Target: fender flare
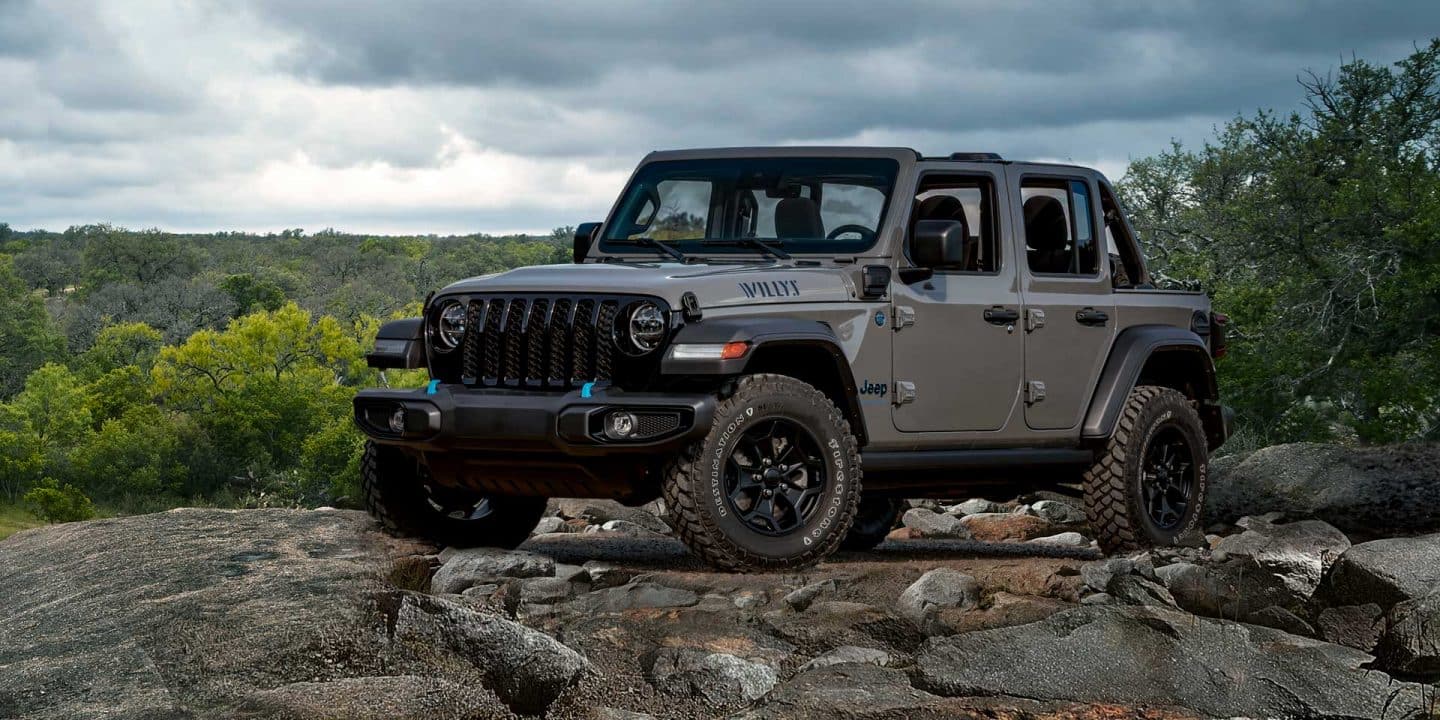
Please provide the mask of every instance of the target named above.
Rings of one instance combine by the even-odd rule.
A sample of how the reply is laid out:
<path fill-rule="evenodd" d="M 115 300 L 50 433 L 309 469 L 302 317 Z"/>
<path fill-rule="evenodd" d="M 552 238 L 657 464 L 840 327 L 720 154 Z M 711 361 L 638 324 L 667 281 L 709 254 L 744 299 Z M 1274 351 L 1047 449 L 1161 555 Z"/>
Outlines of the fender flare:
<path fill-rule="evenodd" d="M 1208 423 L 1206 405 L 1213 405 L 1218 413 L 1218 385 L 1208 345 L 1200 336 L 1190 330 L 1168 325 L 1139 325 L 1124 330 L 1114 342 L 1091 399 L 1082 427 L 1082 438 L 1089 440 L 1108 439 L 1112 433 L 1130 393 L 1137 383 L 1146 364 L 1155 353 L 1181 352 L 1192 354 L 1200 359 L 1203 377 L 1197 379 L 1196 389 L 1200 394 L 1202 420 Z"/>
<path fill-rule="evenodd" d="M 833 329 L 824 322 L 792 318 L 769 318 L 737 317 L 709 319 L 686 325 L 676 332 L 661 362 L 660 373 L 666 376 L 693 376 L 732 377 L 746 373 L 759 350 L 786 347 L 810 347 L 824 350 L 840 380 L 845 405 L 841 408 L 854 425 L 852 429 L 863 445 L 867 436 L 852 368 Z M 750 343 L 750 348 L 744 357 L 731 360 L 709 359 L 675 359 L 669 349 L 678 344 L 721 344 L 741 341 Z"/>
<path fill-rule="evenodd" d="M 424 319 L 418 317 L 393 320 L 382 324 L 376 335 L 374 347 L 365 357 L 369 367 L 383 369 L 417 369 L 426 367 L 426 350 L 424 340 Z"/>

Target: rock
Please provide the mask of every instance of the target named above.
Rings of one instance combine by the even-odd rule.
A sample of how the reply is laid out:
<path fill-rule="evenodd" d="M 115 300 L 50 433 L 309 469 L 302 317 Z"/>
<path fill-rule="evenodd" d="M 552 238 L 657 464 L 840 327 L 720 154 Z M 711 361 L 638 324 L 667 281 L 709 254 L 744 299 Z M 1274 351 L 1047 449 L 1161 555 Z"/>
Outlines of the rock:
<path fill-rule="evenodd" d="M 1004 592 L 997 592 L 988 598 L 988 606 L 973 610 L 942 609 L 937 612 L 936 619 L 939 624 L 955 632 L 963 632 L 1025 624 L 1042 620 L 1056 613 L 1072 608 L 1072 604 L 1051 598 L 1031 596 L 1019 596 Z"/>
<path fill-rule="evenodd" d="M 960 521 L 953 516 L 939 513 L 924 508 L 914 508 L 905 512 L 901 520 L 902 524 L 912 531 L 911 535 L 931 539 L 967 539 L 971 536 Z"/>
<path fill-rule="evenodd" d="M 566 525 L 563 519 L 555 516 L 542 517 L 532 531 L 531 535 L 540 535 L 565 532 Z"/>
<path fill-rule="evenodd" d="M 633 582 L 628 584 L 585 594 L 576 601 L 583 602 L 593 611 L 616 613 L 634 609 L 691 607 L 698 604 L 699 598 L 695 592 L 685 589 L 668 587 L 649 582 Z"/>
<path fill-rule="evenodd" d="M 1039 537 L 1026 541 L 1028 544 L 1049 545 L 1061 547 L 1090 547 L 1091 540 L 1077 532 L 1070 531 L 1052 535 Z"/>
<path fill-rule="evenodd" d="M 1053 524 L 1059 525 L 1078 524 L 1086 521 L 1084 510 L 1072 504 L 1053 500 L 1042 500 L 1034 503 L 1030 506 L 1031 511 L 1037 516 Z"/>
<path fill-rule="evenodd" d="M 1115 604 L 1114 598 L 1107 593 L 1100 592 L 1086 595 L 1080 601 L 1082 605 L 1102 605 Z"/>
<path fill-rule="evenodd" d="M 974 498 L 955 505 L 945 507 L 944 512 L 957 517 L 976 514 L 1001 513 L 1007 512 L 1003 504 L 984 499 Z"/>
<path fill-rule="evenodd" d="M 1174 607 L 1177 601 L 1160 582 L 1148 555 L 1135 558 L 1115 558 L 1087 563 L 1081 567 L 1081 575 L 1085 586 L 1106 596 L 1105 602 L 1130 605 Z"/>
<path fill-rule="evenodd" d="M 600 526 L 600 530 L 607 532 L 611 532 L 633 537 L 652 537 L 656 535 L 656 531 L 639 524 L 626 520 L 617 520 L 609 520 Z"/>
<path fill-rule="evenodd" d="M 654 716 L 648 714 L 607 707 L 600 707 L 594 709 L 589 716 L 590 720 L 655 720 Z"/>
<path fill-rule="evenodd" d="M 1259 611 L 1252 613 L 1245 618 L 1245 622 L 1277 629 L 1295 635 L 1310 637 L 1316 637 L 1316 629 L 1307 622 L 1289 610 L 1278 606 L 1270 606 Z"/>
<path fill-rule="evenodd" d="M 1158 569 L 1166 585 L 1182 607 L 1195 613 L 1222 618 L 1243 618 L 1272 606 L 1283 608 L 1293 613 L 1305 612 L 1326 571 L 1349 546 L 1349 540 L 1335 528 L 1321 521 L 1304 521 L 1285 524 L 1272 524 L 1269 518 L 1247 518 L 1246 531 L 1222 539 L 1214 548 L 1210 563 L 1176 563 Z"/>
<path fill-rule="evenodd" d="M 932 499 L 908 499 L 904 501 L 907 508 L 919 508 L 939 512 L 941 508 L 940 504 L 936 501 Z"/>
<path fill-rule="evenodd" d="M 823 592 L 832 591 L 837 587 L 837 582 L 833 579 L 810 584 L 796 590 L 786 595 L 783 599 L 786 604 L 797 611 L 805 611 Z"/>
<path fill-rule="evenodd" d="M 698 697 L 711 706 L 725 706 L 753 702 L 768 693 L 777 682 L 777 675 L 774 669 L 762 663 L 751 662 L 727 653 L 713 653 L 691 648 L 663 648 L 656 652 L 648 672 L 649 679 L 656 688 L 668 694 L 684 698 Z"/>
<path fill-rule="evenodd" d="M 1115 577 L 1135 574 L 1152 581 L 1158 580 L 1154 567 L 1146 558 L 1137 559 L 1120 557 L 1088 562 L 1081 566 L 1081 576 L 1086 587 L 1099 592 L 1106 592 Z"/>
<path fill-rule="evenodd" d="M 608 562 L 596 560 L 586 561 L 582 566 L 591 584 L 591 588 L 596 590 L 620 586 L 629 583 L 634 576 L 634 572 L 619 568 Z"/>
<path fill-rule="evenodd" d="M 759 707 L 731 716 L 739 720 L 809 720 L 813 718 L 900 718 L 985 717 L 977 714 L 955 715 L 947 713 L 921 714 L 930 706 L 943 700 L 913 687 L 905 672 L 867 664 L 845 663 L 815 668 L 801 673 L 773 692 Z"/>
<path fill-rule="evenodd" d="M 765 591 L 747 590 L 743 590 L 736 593 L 732 598 L 732 603 L 737 609 L 746 610 L 753 609 L 766 603 L 769 601 L 769 595 Z"/>
<path fill-rule="evenodd" d="M 1036 516 L 1008 513 L 979 513 L 967 515 L 960 518 L 960 522 L 974 539 L 986 542 L 1022 541 L 1053 534 L 1057 531 L 1050 523 Z"/>
<path fill-rule="evenodd" d="M 561 580 L 572 583 L 586 583 L 590 582 L 590 577 L 588 572 L 584 566 L 558 563 L 554 567 L 554 577 Z"/>
<path fill-rule="evenodd" d="M 582 656 L 549 636 L 499 616 L 479 613 L 442 599 L 407 593 L 401 597 L 394 621 L 395 640 L 419 646 L 422 653 L 433 647 L 445 648 L 466 659 L 482 675 L 484 685 L 515 711 L 525 714 L 541 714 L 562 693 L 577 682 L 590 665 Z"/>
<path fill-rule="evenodd" d="M 568 579 L 552 577 L 528 578 L 520 581 L 520 600 L 522 604 L 552 604 L 564 601 L 570 597 L 573 589 Z"/>
<path fill-rule="evenodd" d="M 949 568 L 937 568 L 926 573 L 901 593 L 898 602 L 899 613 L 922 628 L 929 625 L 934 615 L 942 608 L 954 608 L 973 609 L 979 605 L 980 585 L 970 576 Z"/>
<path fill-rule="evenodd" d="M 1262 448 L 1230 467 L 1230 462 L 1212 464 L 1205 516 L 1212 522 L 1230 522 L 1245 515 L 1276 511 L 1295 517 L 1314 517 L 1347 532 L 1386 536 L 1401 532 L 1422 532 L 1440 530 L 1440 470 L 1440 444 L 1414 444 L 1369 448 L 1300 443 Z"/>
<path fill-rule="evenodd" d="M 1343 606 L 1326 608 L 1319 613 L 1316 619 L 1320 636 L 1326 641 L 1347 646 L 1366 652 L 1373 651 L 1384 629 L 1384 612 L 1380 606 L 1373 603 L 1363 605 Z"/>
<path fill-rule="evenodd" d="M 659 506 L 651 504 L 641 507 L 629 507 L 613 500 L 585 499 L 551 499 L 547 506 L 547 514 L 558 516 L 567 520 L 579 520 L 590 525 L 602 525 L 613 520 L 621 520 L 638 525 L 655 533 L 670 534 L 670 528 L 661 518 L 648 510 Z"/>
<path fill-rule="evenodd" d="M 495 581 L 502 578 L 523 578 L 553 576 L 555 563 L 551 557 L 525 551 L 488 548 L 471 548 L 454 552 L 436 572 L 431 581 L 432 591 L 438 594 L 450 594 L 459 593 L 471 586 Z"/>
<path fill-rule="evenodd" d="M 1432 683 L 1440 679 L 1440 588 L 1424 597 L 1399 603 L 1391 611 L 1388 624 L 1376 647 L 1377 665 L 1391 674 Z"/>
<path fill-rule="evenodd" d="M 1326 581 L 1325 596 L 1331 605 L 1375 603 L 1386 609 L 1398 603 L 1423 597 L 1440 583 L 1440 533 L 1415 537 L 1378 540 L 1353 546 L 1336 561 Z"/>
<path fill-rule="evenodd" d="M 890 665 L 894 659 L 890 653 L 878 649 L 846 645 L 815 658 L 803 665 L 798 672 L 802 673 L 815 669 L 839 664 L 850 663 L 868 664 L 883 667 Z"/>
<path fill-rule="evenodd" d="M 254 714 L 269 718 L 303 718 L 307 720 L 462 720 L 468 718 L 507 716 L 510 712 L 495 696 L 482 688 L 464 686 L 439 678 L 403 675 L 377 677 L 343 678 L 322 682 L 301 682 L 254 692 L 241 703 L 242 714 Z"/>
<path fill-rule="evenodd" d="M 789 643 L 805 654 L 818 655 L 845 645 L 879 647 L 897 653 L 907 653 L 914 650 L 924 638 L 914 623 L 892 612 L 863 603 L 821 600 L 816 602 L 803 614 L 787 610 L 774 610 L 761 615 L 761 623 L 770 634 Z"/>
<path fill-rule="evenodd" d="M 1181 707 L 1208 717 L 1403 717 L 1421 712 L 1425 686 L 1393 681 L 1382 673 L 1362 668 L 1371 657 L 1353 649 L 1294 636 L 1269 628 L 1201 618 L 1169 609 L 1101 606 L 1079 608 L 1030 624 L 929 639 L 916 659 L 916 688 L 954 697 L 1008 695 L 1052 701 Z"/>
<path fill-rule="evenodd" d="M 1117 604 L 1159 607 L 1177 607 L 1177 601 L 1167 589 L 1159 583 L 1141 576 L 1133 575 L 1116 575 L 1105 590 Z"/>

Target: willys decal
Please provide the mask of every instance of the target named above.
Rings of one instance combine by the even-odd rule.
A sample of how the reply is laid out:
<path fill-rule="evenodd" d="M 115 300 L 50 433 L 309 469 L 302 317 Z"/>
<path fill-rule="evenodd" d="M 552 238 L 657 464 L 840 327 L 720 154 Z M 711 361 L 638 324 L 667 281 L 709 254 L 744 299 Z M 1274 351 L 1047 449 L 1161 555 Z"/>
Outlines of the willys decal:
<path fill-rule="evenodd" d="M 741 282 L 737 283 L 738 288 L 748 298 L 762 297 L 767 298 L 800 296 L 800 290 L 797 280 L 775 280 L 773 281 L 761 281 Z"/>

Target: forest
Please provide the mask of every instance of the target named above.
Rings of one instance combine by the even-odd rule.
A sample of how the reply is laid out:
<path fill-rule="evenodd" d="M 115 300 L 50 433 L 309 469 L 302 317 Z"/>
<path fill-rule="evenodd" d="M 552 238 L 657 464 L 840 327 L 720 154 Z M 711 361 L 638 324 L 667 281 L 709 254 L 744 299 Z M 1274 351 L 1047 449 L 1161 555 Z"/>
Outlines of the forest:
<path fill-rule="evenodd" d="M 0 222 L 0 537 L 25 524 L 198 505 L 245 507 L 354 504 L 360 438 L 349 420 L 350 396 L 380 379 L 362 360 L 374 330 L 383 320 L 415 314 L 426 293 L 458 278 L 568 259 L 568 227 L 547 236 L 375 236 L 335 231 L 187 234 L 86 224 L 58 232 L 14 229 Z M 1353 58 L 1329 74 L 1301 73 L 1296 89 L 1299 111 L 1242 113 L 1194 146 L 1177 141 L 1166 152 L 1132 161 L 1118 188 L 1158 280 L 1168 286 L 1204 289 L 1232 320 L 1231 352 L 1220 364 L 1223 396 L 1237 410 L 1240 430 L 1227 452 L 1294 440 L 1367 444 L 1440 439 L 1440 40 L 1391 65 Z M 391 373 L 392 385 L 420 384 L 424 379 Z"/>

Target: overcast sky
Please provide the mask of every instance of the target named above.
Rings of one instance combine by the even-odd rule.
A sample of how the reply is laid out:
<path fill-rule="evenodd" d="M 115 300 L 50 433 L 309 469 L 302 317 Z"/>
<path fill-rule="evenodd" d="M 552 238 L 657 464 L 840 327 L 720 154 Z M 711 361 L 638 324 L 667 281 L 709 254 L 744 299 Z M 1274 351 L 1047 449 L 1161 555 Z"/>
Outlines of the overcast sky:
<path fill-rule="evenodd" d="M 1440 31 L 1440 2 L 1071 2 L 696 2 L 382 2 L 271 0 L 118 2 L 0 0 L 0 220 L 18 228 L 60 228 L 90 222 L 180 230 L 339 229 L 360 232 L 540 231 L 602 217 L 635 162 L 648 150 L 696 146 L 779 144 L 909 145 L 928 153 L 993 150 L 1013 158 L 1070 160 L 1120 176 L 1128 160 L 1160 151 L 1172 137 L 1196 144 L 1235 113 L 1296 105 L 1300 69 L 1331 70 L 1351 54 L 1388 64 Z"/>

